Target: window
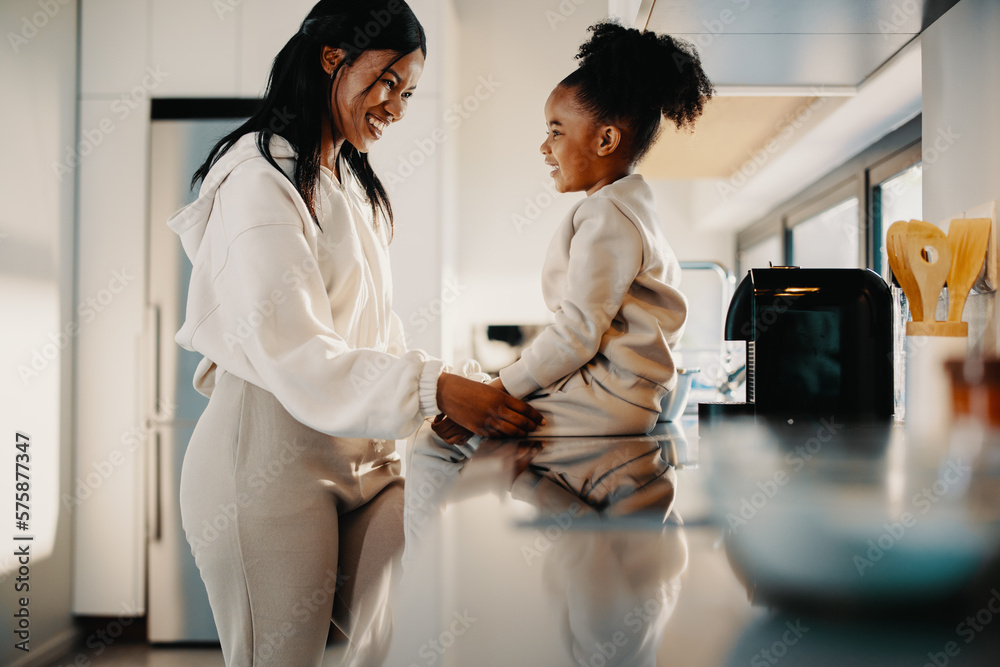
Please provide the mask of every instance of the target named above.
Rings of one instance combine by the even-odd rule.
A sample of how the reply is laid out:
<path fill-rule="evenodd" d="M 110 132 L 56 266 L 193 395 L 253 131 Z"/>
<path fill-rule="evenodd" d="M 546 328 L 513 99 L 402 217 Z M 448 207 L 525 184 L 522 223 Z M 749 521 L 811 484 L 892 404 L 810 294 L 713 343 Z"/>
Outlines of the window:
<path fill-rule="evenodd" d="M 774 234 L 741 251 L 739 255 L 739 271 L 740 277 L 745 276 L 748 270 L 752 268 L 768 268 L 771 264 L 779 266 L 784 264 L 782 245 L 780 235 Z"/>
<path fill-rule="evenodd" d="M 771 265 L 778 266 L 784 266 L 786 262 L 784 243 L 784 230 L 781 219 L 776 217 L 772 217 L 763 220 L 739 233 L 737 239 L 737 265 L 738 269 L 736 279 L 738 284 L 744 277 L 751 268 L 766 268 Z"/>
<path fill-rule="evenodd" d="M 886 231 L 894 220 L 921 218 L 921 118 L 917 116 L 829 173 L 807 188 L 795 194 L 765 217 L 739 233 L 737 239 L 739 265 L 742 276 L 750 268 L 767 266 L 767 261 L 810 268 L 872 268 L 889 281 L 889 272 L 884 252 Z"/>
<path fill-rule="evenodd" d="M 851 197 L 837 203 L 830 207 L 797 223 L 791 230 L 792 265 L 807 268 L 858 268 L 860 255 L 859 242 L 859 197 Z"/>
<path fill-rule="evenodd" d="M 878 240 L 877 247 L 873 248 L 872 268 L 878 272 L 888 281 L 890 276 L 886 252 L 886 236 L 889 225 L 898 220 L 922 219 L 922 163 L 920 163 L 920 145 L 916 144 L 907 148 L 872 168 L 870 174 L 870 180 L 872 184 L 872 212 L 874 238 Z"/>

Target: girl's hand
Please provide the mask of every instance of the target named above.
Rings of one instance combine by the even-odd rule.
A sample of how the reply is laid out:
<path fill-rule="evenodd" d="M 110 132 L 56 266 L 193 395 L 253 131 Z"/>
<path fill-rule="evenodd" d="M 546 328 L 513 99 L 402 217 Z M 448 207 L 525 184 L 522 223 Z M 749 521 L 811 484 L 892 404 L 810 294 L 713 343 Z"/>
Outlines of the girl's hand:
<path fill-rule="evenodd" d="M 433 420 L 431 428 L 443 441 L 450 445 L 464 444 L 474 433 L 457 424 L 452 420 L 441 413 Z"/>
<path fill-rule="evenodd" d="M 439 409 L 455 423 L 478 435 L 491 438 L 523 437 L 545 422 L 542 415 L 530 405 L 491 386 L 448 373 L 442 373 L 438 381 L 437 402 Z"/>

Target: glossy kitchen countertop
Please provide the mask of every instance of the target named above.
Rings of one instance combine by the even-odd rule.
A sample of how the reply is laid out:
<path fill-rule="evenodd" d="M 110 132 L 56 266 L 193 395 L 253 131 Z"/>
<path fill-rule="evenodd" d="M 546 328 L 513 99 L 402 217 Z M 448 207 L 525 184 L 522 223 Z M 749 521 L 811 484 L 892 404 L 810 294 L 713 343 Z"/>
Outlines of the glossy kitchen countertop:
<path fill-rule="evenodd" d="M 812 454 L 813 438 L 769 460 L 767 435 L 739 430 L 724 446 L 715 434 L 699 439 L 696 418 L 687 417 L 679 424 L 661 424 L 651 436 L 611 438 L 556 438 L 516 441 L 485 441 L 477 448 L 433 448 L 413 452 L 408 462 L 407 548 L 404 575 L 392 593 L 393 627 L 386 665 L 504 666 L 705 665 L 1000 665 L 1000 576 L 989 565 L 997 544 L 992 530 L 951 533 L 945 539 L 925 541 L 943 525 L 963 526 L 960 482 L 933 511 L 907 522 L 904 514 L 917 474 L 906 478 L 893 445 L 845 456 L 835 442 Z M 755 507 L 740 524 L 740 499 Z M 804 464 L 805 456 L 825 463 L 815 470 Z M 951 479 L 939 465 L 940 480 Z"/>

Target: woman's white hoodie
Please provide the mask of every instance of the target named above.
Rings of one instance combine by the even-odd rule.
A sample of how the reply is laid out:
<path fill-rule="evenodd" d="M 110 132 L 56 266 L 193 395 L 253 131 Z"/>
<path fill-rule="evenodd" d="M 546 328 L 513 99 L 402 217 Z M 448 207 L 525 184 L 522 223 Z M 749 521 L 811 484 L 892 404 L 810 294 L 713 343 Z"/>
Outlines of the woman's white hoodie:
<path fill-rule="evenodd" d="M 259 153 L 252 133 L 240 138 L 208 172 L 196 200 L 173 215 L 167 224 L 179 237 L 193 265 L 185 320 L 175 339 L 183 347 L 203 355 L 193 383 L 202 394 L 211 395 L 219 368 L 273 393 L 294 418 L 316 430 L 339 437 L 400 438 L 414 431 L 425 417 L 437 414 L 436 391 L 442 363 L 417 350 L 407 351 L 400 321 L 391 309 L 392 287 L 385 226 L 374 230 L 371 211 L 360 185 L 341 168 L 342 185 L 323 167 L 315 206 L 319 227 L 287 175 L 294 172 L 295 151 L 283 137 L 272 137 L 270 151 L 285 173 L 279 172 Z"/>

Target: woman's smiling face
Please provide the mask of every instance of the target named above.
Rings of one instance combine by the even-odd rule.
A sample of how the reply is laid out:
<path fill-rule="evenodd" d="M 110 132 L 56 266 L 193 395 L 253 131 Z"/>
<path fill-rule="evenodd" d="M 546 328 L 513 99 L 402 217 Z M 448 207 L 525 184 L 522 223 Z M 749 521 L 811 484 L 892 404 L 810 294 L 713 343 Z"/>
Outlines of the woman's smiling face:
<path fill-rule="evenodd" d="M 573 90 L 560 85 L 553 90 L 545 104 L 545 113 L 547 136 L 540 148 L 547 165 L 554 167 L 550 175 L 554 178 L 557 192 L 588 191 L 600 179 L 597 149 L 600 144 L 599 128 L 589 115 L 583 112 L 575 102 Z"/>
<path fill-rule="evenodd" d="M 361 53 L 355 61 L 338 69 L 334 81 L 331 105 L 336 133 L 361 153 L 368 153 L 390 123 L 398 121 L 405 115 L 409 100 L 423 71 L 425 57 L 418 49 L 396 60 L 398 53 L 390 50 L 372 50 Z"/>

